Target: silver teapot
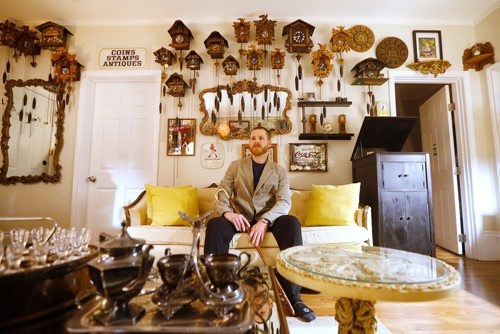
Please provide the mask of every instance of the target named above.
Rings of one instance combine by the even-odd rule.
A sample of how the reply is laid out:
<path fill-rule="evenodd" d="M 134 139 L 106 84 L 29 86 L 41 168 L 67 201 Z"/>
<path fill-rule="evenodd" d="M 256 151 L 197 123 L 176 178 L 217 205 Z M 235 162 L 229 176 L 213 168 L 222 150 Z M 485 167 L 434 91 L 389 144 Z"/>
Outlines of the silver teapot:
<path fill-rule="evenodd" d="M 140 293 L 145 283 L 154 262 L 154 256 L 148 254 L 152 246 L 145 246 L 145 240 L 132 238 L 127 232 L 125 223 L 122 223 L 122 230 L 120 234 L 115 237 L 105 241 L 100 244 L 100 256 L 88 262 L 91 279 L 100 295 L 105 299 L 104 307 L 94 315 L 94 319 L 99 323 L 105 325 L 128 325 L 137 323 L 146 311 L 141 307 L 133 304 L 129 304 L 129 301 Z"/>

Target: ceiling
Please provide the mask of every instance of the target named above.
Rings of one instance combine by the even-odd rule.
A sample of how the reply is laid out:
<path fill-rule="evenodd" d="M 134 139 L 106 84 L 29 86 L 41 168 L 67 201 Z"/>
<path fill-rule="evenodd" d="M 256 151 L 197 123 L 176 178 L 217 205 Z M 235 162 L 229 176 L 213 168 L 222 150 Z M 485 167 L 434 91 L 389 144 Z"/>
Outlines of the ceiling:
<path fill-rule="evenodd" d="M 19 23 L 33 24 L 51 20 L 64 25 L 109 25 L 162 24 L 169 23 L 176 19 L 182 19 L 186 24 L 195 22 L 202 23 L 233 22 L 240 16 L 254 21 L 261 14 L 268 14 L 271 19 L 289 23 L 299 18 L 319 22 L 327 22 L 333 25 L 353 23 L 358 24 L 394 24 L 417 25 L 474 25 L 500 6 L 500 0 L 315 0 L 311 1 L 303 0 L 192 0 L 186 1 L 172 0 L 4 0 L 0 2 L 0 20 L 10 19 Z"/>

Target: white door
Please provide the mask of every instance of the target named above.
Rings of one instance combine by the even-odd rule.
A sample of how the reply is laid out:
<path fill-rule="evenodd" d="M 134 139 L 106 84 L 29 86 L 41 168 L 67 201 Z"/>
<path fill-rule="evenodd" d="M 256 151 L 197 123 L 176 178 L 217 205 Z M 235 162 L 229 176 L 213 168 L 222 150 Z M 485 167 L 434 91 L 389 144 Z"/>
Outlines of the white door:
<path fill-rule="evenodd" d="M 458 235 L 461 231 L 460 224 L 460 212 L 457 181 L 457 170 L 456 166 L 451 113 L 448 109 L 450 98 L 448 86 L 444 86 L 430 98 L 420 106 L 420 115 L 422 142 L 423 150 L 429 154 L 431 167 L 433 212 L 435 235 L 435 244 L 458 254 L 462 254 L 462 248 L 458 240 Z"/>
<path fill-rule="evenodd" d="M 143 189 L 146 182 L 156 184 L 157 175 L 158 135 L 157 129 L 159 88 L 156 82 L 138 82 L 128 79 L 128 81 L 114 82 L 95 82 L 94 101 L 93 106 L 94 112 L 88 178 L 88 188 L 85 226 L 92 228 L 94 237 L 100 232 L 116 234 L 123 219 L 123 212 L 122 207 L 134 200 Z"/>

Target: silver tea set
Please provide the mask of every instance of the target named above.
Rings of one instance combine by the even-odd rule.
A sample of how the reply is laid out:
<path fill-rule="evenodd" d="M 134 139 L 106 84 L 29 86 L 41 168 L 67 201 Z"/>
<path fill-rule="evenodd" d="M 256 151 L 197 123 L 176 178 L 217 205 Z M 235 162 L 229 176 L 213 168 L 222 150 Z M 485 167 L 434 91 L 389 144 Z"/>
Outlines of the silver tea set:
<path fill-rule="evenodd" d="M 179 309 L 198 300 L 214 313 L 221 325 L 232 316 L 232 310 L 247 298 L 248 290 L 244 287 L 241 273 L 250 263 L 250 255 L 243 251 L 239 256 L 231 254 L 212 254 L 200 256 L 198 246 L 202 230 L 210 213 L 198 217 L 192 218 L 182 212 L 178 214 L 192 226 L 193 240 L 190 254 L 171 254 L 168 248 L 164 256 L 158 260 L 157 265 L 162 283 L 154 292 L 151 300 L 158 308 L 165 320 L 170 320 Z M 103 307 L 93 315 L 95 322 L 106 326 L 115 325 L 135 325 L 145 313 L 143 308 L 133 303 L 129 303 L 131 299 L 140 294 L 151 270 L 155 258 L 148 253 L 153 246 L 146 246 L 144 239 L 135 239 L 129 236 L 123 222 L 121 234 L 100 244 L 100 256 L 88 262 L 91 278 L 99 293 L 104 299 Z"/>

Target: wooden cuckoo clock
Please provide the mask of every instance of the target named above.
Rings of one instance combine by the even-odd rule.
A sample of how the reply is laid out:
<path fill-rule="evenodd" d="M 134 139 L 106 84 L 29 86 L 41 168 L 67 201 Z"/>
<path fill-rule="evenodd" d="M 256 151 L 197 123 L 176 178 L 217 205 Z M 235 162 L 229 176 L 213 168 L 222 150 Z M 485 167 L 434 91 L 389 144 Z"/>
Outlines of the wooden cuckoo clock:
<path fill-rule="evenodd" d="M 326 49 L 326 45 L 318 43 L 320 49 L 312 53 L 313 59 L 312 63 L 313 71 L 314 75 L 319 78 L 318 83 L 320 89 L 320 93 L 319 95 L 321 100 L 321 88 L 323 83 L 322 78 L 327 78 L 333 68 L 332 62 L 333 58 L 333 52 Z"/>
<path fill-rule="evenodd" d="M 16 42 L 16 52 L 14 56 L 17 59 L 21 54 L 25 56 L 32 56 L 32 62 L 30 63 L 34 68 L 36 65 L 35 58 L 34 56 L 40 54 L 40 47 L 36 43 L 37 38 L 36 36 L 36 32 L 30 31 L 28 26 L 23 26 L 21 31 L 18 36 Z"/>
<path fill-rule="evenodd" d="M 180 20 L 176 20 L 172 26 L 168 31 L 172 39 L 172 43 L 168 45 L 180 52 L 179 59 L 180 68 L 182 71 L 183 64 L 182 50 L 190 50 L 190 41 L 193 37 L 191 32 L 184 23 Z"/>
<path fill-rule="evenodd" d="M 238 18 L 239 21 L 233 22 L 234 32 L 235 30 L 235 36 L 236 42 L 241 44 L 246 43 L 249 41 L 250 33 L 250 29 L 251 23 L 243 18 Z"/>
<path fill-rule="evenodd" d="M 6 21 L 0 24 L 0 45 L 2 45 L 13 48 L 16 48 L 16 43 L 18 35 L 19 37 L 20 32 L 16 27 L 15 23 L 7 21 L 6 19 Z"/>
<path fill-rule="evenodd" d="M 72 82 L 80 80 L 80 76 L 81 70 L 82 65 L 76 61 L 76 55 L 73 55 L 67 52 L 67 48 L 60 48 L 52 54 L 51 62 L 54 67 L 54 77 L 55 81 L 67 86 L 68 93 L 71 89 Z"/>
<path fill-rule="evenodd" d="M 276 21 L 268 19 L 268 14 L 259 15 L 260 19 L 259 21 L 254 21 L 256 28 L 256 39 L 259 45 L 271 45 L 274 39 L 275 31 Z"/>
<path fill-rule="evenodd" d="M 60 25 L 50 21 L 47 22 L 36 27 L 41 33 L 41 38 L 37 42 L 38 46 L 39 46 L 43 49 L 55 50 L 60 47 L 66 47 L 67 35 L 74 35 L 64 27 Z"/>
<path fill-rule="evenodd" d="M 203 63 L 203 59 L 193 50 L 191 50 L 185 58 L 186 63 L 186 67 L 192 70 L 192 74 L 193 74 L 189 81 L 189 86 L 193 93 L 194 94 L 195 94 L 196 84 L 198 75 L 196 71 L 200 70 L 201 64 Z"/>
<path fill-rule="evenodd" d="M 383 74 L 380 73 L 381 70 L 387 66 L 383 61 L 370 57 L 363 60 L 355 65 L 351 71 L 355 72 L 353 85 L 363 85 L 368 86 L 368 92 L 367 113 L 371 115 L 375 114 L 375 97 L 371 89 L 371 85 L 380 85 L 387 81 L 387 78 L 383 78 Z"/>
<path fill-rule="evenodd" d="M 168 94 L 169 94 L 174 97 L 178 97 L 179 99 L 178 103 L 177 105 L 179 109 L 181 109 L 183 105 L 181 99 L 181 98 L 185 96 L 186 90 L 188 87 L 187 83 L 183 80 L 183 76 L 178 74 L 179 73 L 174 73 L 166 80 L 165 84 L 168 88 Z"/>
<path fill-rule="evenodd" d="M 309 53 L 314 45 L 311 38 L 314 31 L 315 27 L 299 19 L 283 27 L 282 35 L 286 36 L 285 47 L 291 53 Z"/>
<path fill-rule="evenodd" d="M 167 49 L 163 47 L 160 48 L 153 53 L 156 57 L 155 62 L 160 64 L 163 68 L 163 75 L 165 75 L 165 68 L 174 64 L 176 60 L 176 56 L 174 53 Z"/>
<path fill-rule="evenodd" d="M 264 55 L 265 51 L 257 49 L 255 45 L 250 45 L 248 50 L 245 51 L 246 59 L 246 65 L 249 70 L 253 70 L 254 72 L 254 81 L 256 82 L 257 78 L 256 77 L 255 71 L 260 70 L 262 69 L 263 65 Z"/>
<path fill-rule="evenodd" d="M 230 55 L 226 57 L 222 63 L 223 69 L 226 75 L 231 76 L 231 77 L 237 74 L 237 72 L 240 66 L 239 67 L 239 62 L 232 56 Z"/>
<path fill-rule="evenodd" d="M 332 51 L 337 54 L 337 58 L 339 62 L 339 71 L 340 77 L 337 81 L 337 91 L 340 95 L 341 87 L 341 79 L 343 79 L 344 69 L 344 62 L 343 53 L 351 50 L 349 41 L 352 40 L 352 36 L 350 30 L 345 30 L 345 26 L 338 26 L 337 29 L 335 28 L 332 29 L 332 37 L 330 40 L 332 47 Z"/>
<path fill-rule="evenodd" d="M 281 52 L 279 48 L 275 48 L 275 49 L 276 50 L 271 52 L 271 67 L 277 71 L 277 80 L 279 86 L 280 84 L 280 70 L 284 69 L 285 61 L 285 52 Z"/>
<path fill-rule="evenodd" d="M 207 47 L 207 52 L 213 60 L 214 59 L 220 59 L 224 58 L 224 48 L 228 46 L 228 42 L 219 32 L 215 31 L 213 31 L 207 38 L 204 42 L 206 49 Z"/>

